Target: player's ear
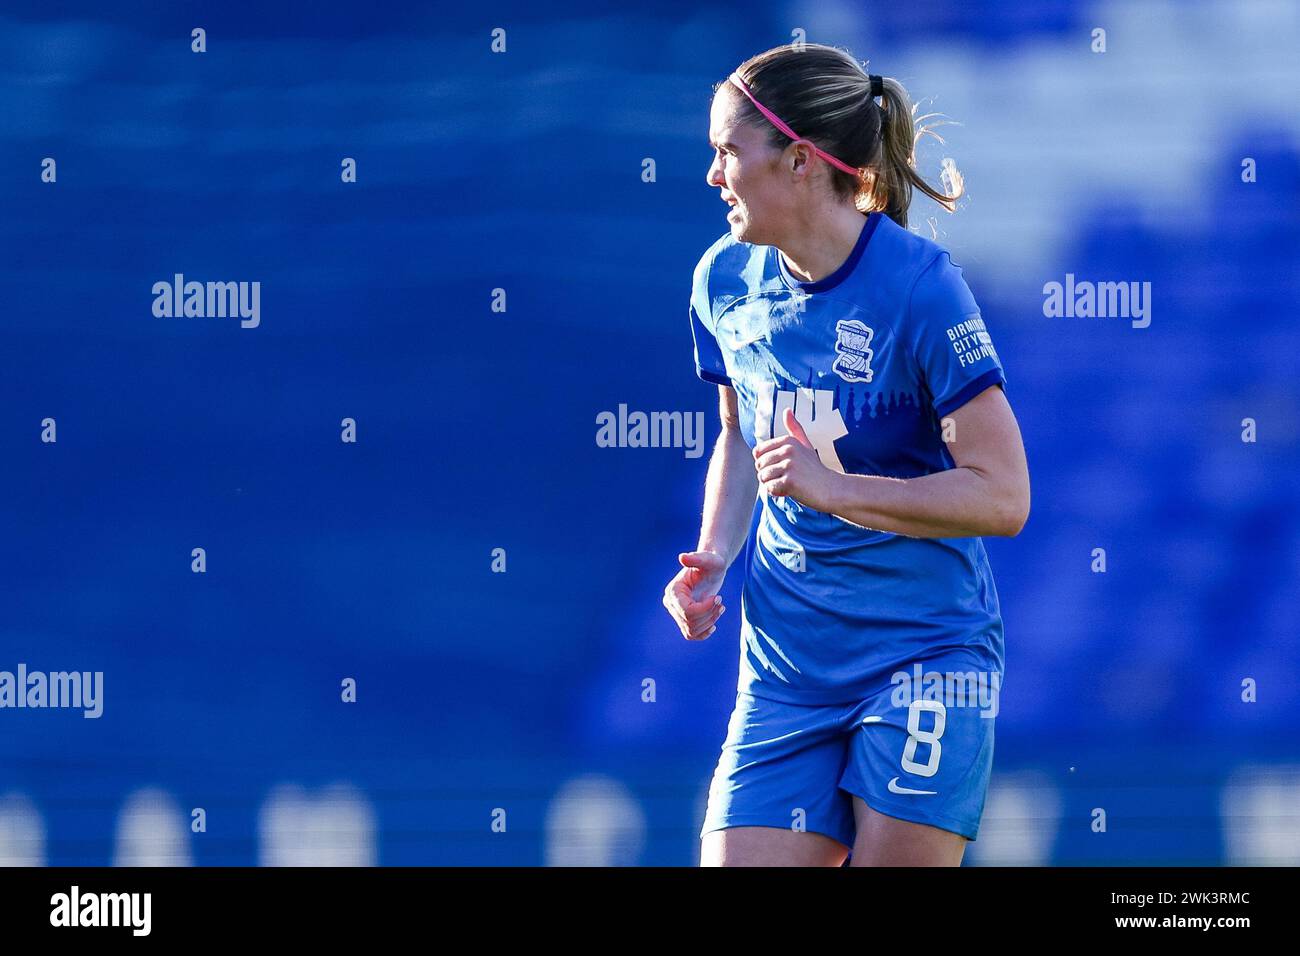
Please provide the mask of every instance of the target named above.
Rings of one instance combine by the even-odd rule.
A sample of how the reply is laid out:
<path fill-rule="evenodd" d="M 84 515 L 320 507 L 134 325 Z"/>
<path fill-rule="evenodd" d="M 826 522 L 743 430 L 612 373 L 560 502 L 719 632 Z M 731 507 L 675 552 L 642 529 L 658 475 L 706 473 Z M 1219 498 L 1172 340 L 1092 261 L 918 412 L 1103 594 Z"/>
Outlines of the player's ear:
<path fill-rule="evenodd" d="M 791 144 L 793 148 L 793 158 L 791 162 L 790 171 L 801 178 L 806 176 L 810 173 L 812 166 L 813 149 L 811 143 L 801 140 Z"/>

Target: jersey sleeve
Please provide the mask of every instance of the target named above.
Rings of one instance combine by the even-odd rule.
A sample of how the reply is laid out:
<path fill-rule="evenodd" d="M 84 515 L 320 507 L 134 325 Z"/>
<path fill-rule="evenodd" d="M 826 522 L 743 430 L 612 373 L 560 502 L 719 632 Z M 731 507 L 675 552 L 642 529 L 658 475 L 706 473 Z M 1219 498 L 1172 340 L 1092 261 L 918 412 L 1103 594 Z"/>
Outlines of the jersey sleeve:
<path fill-rule="evenodd" d="M 704 381 L 720 385 L 732 385 L 726 371 L 721 351 L 715 336 L 712 331 L 711 302 L 708 290 L 708 255 L 696 267 L 693 279 L 693 286 L 689 306 L 689 311 L 694 347 L 696 374 Z"/>
<path fill-rule="evenodd" d="M 953 263 L 947 251 L 940 253 L 923 271 L 912 288 L 909 311 L 909 319 L 913 334 L 913 345 L 923 381 L 931 396 L 935 412 L 942 419 L 990 386 L 999 385 L 1005 389 L 1004 371 L 978 306 L 963 277 L 961 268 Z"/>

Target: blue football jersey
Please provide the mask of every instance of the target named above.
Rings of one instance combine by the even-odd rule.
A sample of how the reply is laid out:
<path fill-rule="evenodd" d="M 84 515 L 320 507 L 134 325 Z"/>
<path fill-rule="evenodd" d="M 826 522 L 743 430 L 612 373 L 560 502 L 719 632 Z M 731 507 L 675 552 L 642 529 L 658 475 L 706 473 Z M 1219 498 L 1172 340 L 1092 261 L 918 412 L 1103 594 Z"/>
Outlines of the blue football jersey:
<path fill-rule="evenodd" d="M 824 466 L 846 473 L 911 478 L 955 467 L 942 437 L 941 419 L 990 386 L 1004 386 L 1004 373 L 979 308 L 949 252 L 875 212 L 867 217 L 851 255 L 835 273 L 815 282 L 798 281 L 789 271 L 778 248 L 737 242 L 728 232 L 709 248 L 696 267 L 690 309 L 697 373 L 704 381 L 733 386 L 747 444 L 785 434 L 781 413 L 791 406 Z M 916 538 L 869 529 L 760 491 L 744 559 L 745 578 L 742 596 L 740 691 L 795 703 L 848 703 L 871 692 L 913 663 L 955 658 L 984 671 L 1003 672 L 1002 626 L 998 597 L 981 538 Z"/>

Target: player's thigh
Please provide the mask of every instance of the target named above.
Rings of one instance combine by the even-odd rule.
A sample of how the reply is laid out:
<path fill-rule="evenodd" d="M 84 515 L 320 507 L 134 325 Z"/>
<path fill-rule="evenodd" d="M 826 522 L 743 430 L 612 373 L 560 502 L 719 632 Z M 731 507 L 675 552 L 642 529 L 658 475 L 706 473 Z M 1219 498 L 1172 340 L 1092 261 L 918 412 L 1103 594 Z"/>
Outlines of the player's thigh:
<path fill-rule="evenodd" d="M 978 687 L 982 672 L 962 670 L 962 661 L 938 661 L 931 686 L 944 688 L 943 693 L 929 698 L 896 693 L 888 686 L 864 699 L 851 713 L 850 742 L 847 765 L 839 786 L 852 796 L 855 821 L 853 864 L 906 865 L 957 865 L 968 840 L 977 837 L 992 768 L 996 706 L 968 688 Z"/>
<path fill-rule="evenodd" d="M 842 865 L 847 855 L 846 847 L 838 841 L 819 833 L 764 826 L 743 826 L 711 831 L 703 835 L 701 845 L 701 866 L 816 866 L 837 867 Z"/>
<path fill-rule="evenodd" d="M 856 834 L 850 866 L 960 866 L 968 839 L 963 835 L 935 827 L 891 817 L 873 810 L 860 797 L 854 796 L 853 800 Z"/>

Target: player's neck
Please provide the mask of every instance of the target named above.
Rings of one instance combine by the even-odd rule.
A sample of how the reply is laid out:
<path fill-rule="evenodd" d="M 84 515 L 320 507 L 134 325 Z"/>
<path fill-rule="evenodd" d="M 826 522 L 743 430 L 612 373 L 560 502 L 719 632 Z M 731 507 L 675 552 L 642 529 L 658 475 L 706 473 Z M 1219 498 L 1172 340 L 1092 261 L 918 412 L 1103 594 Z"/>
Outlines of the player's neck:
<path fill-rule="evenodd" d="M 866 217 L 854 207 L 840 203 L 827 212 L 813 218 L 796 234 L 784 238 L 777 246 L 784 257 L 786 266 L 794 277 L 805 282 L 816 282 L 832 274 L 847 260 L 862 232 Z"/>

